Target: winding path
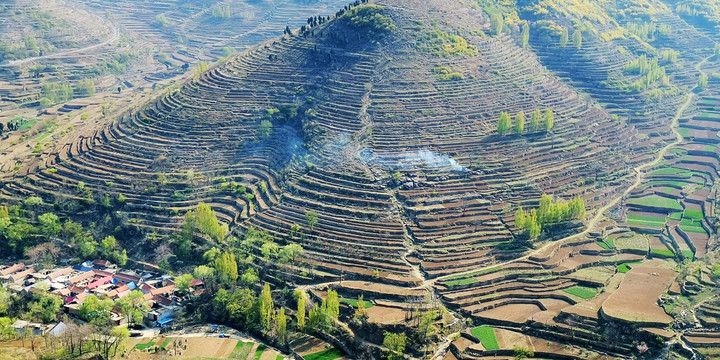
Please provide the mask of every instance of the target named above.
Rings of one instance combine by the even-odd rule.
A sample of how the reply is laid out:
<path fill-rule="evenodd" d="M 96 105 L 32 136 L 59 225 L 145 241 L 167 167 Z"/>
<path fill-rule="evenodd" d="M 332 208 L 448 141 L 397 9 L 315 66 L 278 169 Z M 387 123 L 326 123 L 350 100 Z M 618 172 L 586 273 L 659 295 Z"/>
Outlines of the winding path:
<path fill-rule="evenodd" d="M 120 35 L 120 30 L 114 23 L 110 22 L 113 28 L 114 33 L 112 37 L 103 42 L 98 44 L 92 45 L 82 48 L 69 50 L 51 54 L 18 60 L 9 61 L 9 62 L 0 64 L 0 67 L 8 67 L 19 66 L 31 62 L 44 59 L 54 58 L 61 57 L 73 54 L 80 53 L 102 47 L 112 43 L 118 39 Z"/>

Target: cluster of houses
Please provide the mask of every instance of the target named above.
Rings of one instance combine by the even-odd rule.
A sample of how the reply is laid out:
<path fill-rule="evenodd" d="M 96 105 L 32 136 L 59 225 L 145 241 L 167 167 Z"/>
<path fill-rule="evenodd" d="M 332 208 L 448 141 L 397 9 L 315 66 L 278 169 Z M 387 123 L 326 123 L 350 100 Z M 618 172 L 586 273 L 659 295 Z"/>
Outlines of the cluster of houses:
<path fill-rule="evenodd" d="M 133 290 L 141 291 L 152 309 L 145 318 L 146 325 L 151 326 L 164 327 L 172 324 L 174 316 L 181 308 L 183 300 L 175 295 L 176 289 L 173 279 L 168 275 L 164 275 L 151 265 L 139 265 L 139 269 L 121 269 L 105 260 L 95 260 L 72 266 L 66 266 L 36 271 L 33 266 L 20 263 L 0 267 L 0 281 L 5 288 L 22 296 L 31 296 L 37 293 L 48 293 L 58 295 L 64 300 L 63 311 L 70 316 L 77 316 L 80 308 L 88 296 L 93 295 L 116 300 L 128 295 Z M 53 331 L 50 328 L 20 321 L 13 326 L 17 329 L 33 328 L 35 332 Z M 126 323 L 125 317 L 113 310 L 111 319 L 117 327 Z M 195 279 L 192 285 L 199 287 L 203 284 Z"/>

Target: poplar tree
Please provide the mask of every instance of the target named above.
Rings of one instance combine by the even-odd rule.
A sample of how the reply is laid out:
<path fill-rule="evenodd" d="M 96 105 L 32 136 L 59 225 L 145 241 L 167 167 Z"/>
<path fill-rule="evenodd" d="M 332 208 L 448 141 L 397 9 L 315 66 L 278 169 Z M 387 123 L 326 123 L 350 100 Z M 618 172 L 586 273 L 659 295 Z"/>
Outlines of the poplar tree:
<path fill-rule="evenodd" d="M 544 121 L 545 119 L 545 131 L 548 132 L 553 129 L 554 123 L 554 113 L 552 109 L 547 109 L 545 112 Z"/>
<path fill-rule="evenodd" d="M 569 32 L 567 28 L 563 28 L 563 30 L 560 37 L 560 46 L 564 48 L 565 47 L 568 45 L 569 39 Z"/>
<path fill-rule="evenodd" d="M 514 129 L 515 133 L 521 136 L 524 131 L 526 119 L 525 121 L 525 115 L 523 111 L 520 111 L 516 116 L 515 120 Z"/>
<path fill-rule="evenodd" d="M 506 112 L 501 112 L 498 122 L 497 127 L 497 131 L 499 135 L 506 135 L 512 126 L 511 121 L 510 115 Z"/>
<path fill-rule="evenodd" d="M 274 305 L 270 288 L 268 283 L 265 283 L 259 299 L 260 322 L 262 326 L 265 333 L 267 333 L 271 330 Z"/>
<path fill-rule="evenodd" d="M 576 49 L 581 49 L 583 40 L 581 31 L 576 29 L 573 34 L 573 44 Z"/>
<path fill-rule="evenodd" d="M 535 132 L 540 130 L 541 126 L 542 115 L 539 109 L 537 109 L 531 114 L 530 125 L 530 130 L 531 132 Z"/>
<path fill-rule="evenodd" d="M 529 27 L 528 23 L 524 22 L 522 26 L 521 41 L 521 45 L 524 49 L 528 46 L 529 42 Z"/>

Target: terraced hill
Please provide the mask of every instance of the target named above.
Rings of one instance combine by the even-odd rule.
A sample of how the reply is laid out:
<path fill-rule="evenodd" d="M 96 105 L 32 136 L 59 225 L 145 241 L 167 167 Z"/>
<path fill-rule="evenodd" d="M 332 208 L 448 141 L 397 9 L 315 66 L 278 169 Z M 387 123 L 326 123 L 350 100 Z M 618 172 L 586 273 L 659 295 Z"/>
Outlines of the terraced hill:
<path fill-rule="evenodd" d="M 72 132 L 59 143 L 4 176 L 0 194 L 4 201 L 15 202 L 37 195 L 63 213 L 94 222 L 109 214 L 126 220 L 135 231 L 121 241 L 133 259 L 166 261 L 168 246 L 158 246 L 158 236 L 168 243 L 180 228 L 186 212 L 201 202 L 209 204 L 232 234 L 227 240 L 195 237 L 192 252 L 199 253 L 261 230 L 280 245 L 299 244 L 306 250 L 297 267 L 282 265 L 262 275 L 278 284 L 301 284 L 320 298 L 328 295 L 320 289 L 330 285 L 350 297 L 360 293 L 375 301 L 377 313 L 394 314 L 399 322 L 430 291 L 454 313 L 481 325 L 445 342 L 456 357 L 473 358 L 510 355 L 516 346 L 532 348 L 538 357 L 560 355 L 570 358 L 658 354 L 669 339 L 688 347 L 716 338 L 715 333 L 690 332 L 677 321 L 680 304 L 710 325 L 715 319 L 713 305 L 704 300 L 713 282 L 701 280 L 712 268 L 718 172 L 716 78 L 700 77 L 717 71 L 712 34 L 685 19 L 679 10 L 658 1 L 627 1 L 588 3 L 582 14 L 568 1 L 538 1 L 520 5 L 514 2 L 383 0 L 351 9 L 247 49 L 166 90 L 145 105 L 130 109 L 99 130 Z M 100 1 L 118 20 L 138 27 L 133 30 L 161 37 L 182 33 L 190 57 L 217 56 L 219 47 L 236 46 L 270 30 L 262 26 L 246 31 L 215 31 L 227 10 L 245 19 L 257 19 L 230 1 L 203 10 L 184 2 L 138 2 L 146 17 L 131 19 L 121 3 Z M 573 221 L 547 221 L 541 234 L 525 233 L 516 212 L 521 207 L 539 209 L 543 193 L 561 200 L 581 199 L 589 214 Z M 503 135 L 498 120 L 508 114 L 515 125 L 527 113 L 527 127 Z M 253 265 L 261 269 L 269 257 L 255 244 Z M 683 270 L 681 265 L 698 259 L 696 271 Z M 388 325 L 387 317 L 369 315 L 376 324 Z"/>

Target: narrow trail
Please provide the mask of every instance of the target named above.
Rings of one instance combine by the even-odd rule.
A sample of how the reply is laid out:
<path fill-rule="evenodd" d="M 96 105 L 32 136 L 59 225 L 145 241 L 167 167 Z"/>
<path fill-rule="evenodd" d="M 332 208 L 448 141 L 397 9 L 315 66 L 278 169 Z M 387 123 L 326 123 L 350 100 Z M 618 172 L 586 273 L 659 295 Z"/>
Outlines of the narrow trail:
<path fill-rule="evenodd" d="M 27 63 L 32 62 L 39 60 L 61 57 L 73 54 L 80 53 L 102 47 L 107 45 L 115 41 L 119 38 L 120 34 L 120 30 L 114 23 L 110 22 L 113 28 L 114 33 L 112 37 L 101 43 L 93 45 L 78 49 L 69 50 L 51 54 L 40 56 L 17 60 L 10 61 L 6 63 L 0 64 L 0 67 L 10 67 L 22 65 Z"/>

